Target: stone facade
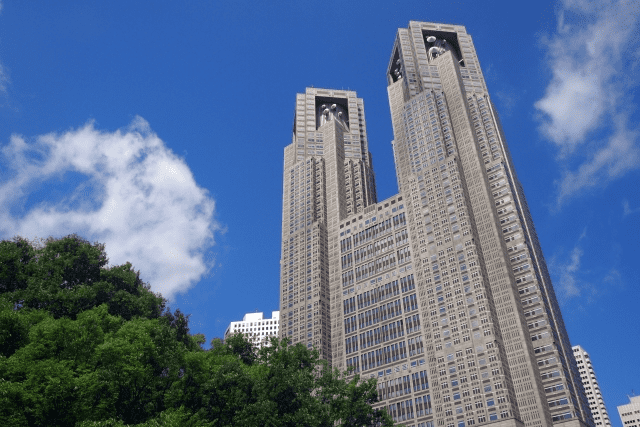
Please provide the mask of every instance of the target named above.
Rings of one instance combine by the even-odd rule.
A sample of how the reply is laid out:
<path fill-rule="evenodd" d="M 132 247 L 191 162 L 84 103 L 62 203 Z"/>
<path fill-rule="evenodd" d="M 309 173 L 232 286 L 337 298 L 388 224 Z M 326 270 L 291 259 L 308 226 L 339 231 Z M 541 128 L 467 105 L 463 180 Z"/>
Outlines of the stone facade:
<path fill-rule="evenodd" d="M 594 426 L 589 407 L 533 223 L 496 112 L 489 96 L 471 38 L 463 27 L 411 21 L 408 29 L 399 29 L 387 72 L 388 90 L 394 136 L 393 146 L 399 194 L 377 203 L 371 157 L 367 145 L 363 102 L 351 91 L 311 89 L 297 96 L 293 141 L 285 150 L 281 284 L 282 335 L 316 348 L 336 367 L 377 379 L 380 402 L 400 425 L 423 427 L 462 427 L 489 423 L 503 426 Z"/>

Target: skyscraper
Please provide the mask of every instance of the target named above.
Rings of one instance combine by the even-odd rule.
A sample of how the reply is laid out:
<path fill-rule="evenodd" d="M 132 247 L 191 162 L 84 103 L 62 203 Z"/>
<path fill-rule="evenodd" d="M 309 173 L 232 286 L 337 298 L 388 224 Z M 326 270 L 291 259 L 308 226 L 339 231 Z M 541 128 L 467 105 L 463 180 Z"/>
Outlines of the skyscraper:
<path fill-rule="evenodd" d="M 330 278 L 340 273 L 337 267 L 340 256 L 336 246 L 340 219 L 360 213 L 376 202 L 376 191 L 366 133 L 363 102 L 354 92 L 308 88 L 305 94 L 297 94 L 292 143 L 285 148 L 284 165 L 281 276 L 281 334 L 290 337 L 294 343 L 303 342 L 309 347 L 315 346 L 324 358 L 332 362 L 331 333 L 331 301 Z"/>
<path fill-rule="evenodd" d="M 399 29 L 387 73 L 388 89 L 394 135 L 393 145 L 399 194 L 377 203 L 371 156 L 368 150 L 363 104 L 353 91 L 310 89 L 297 97 L 292 143 L 285 148 L 281 277 L 281 335 L 317 348 L 336 368 L 350 367 L 365 377 L 377 377 L 380 402 L 401 425 L 461 427 L 495 422 L 505 426 L 594 425 L 527 204 L 516 176 L 499 120 L 488 93 L 471 39 L 464 27 L 410 21 L 408 29 Z"/>
<path fill-rule="evenodd" d="M 572 346 L 572 348 L 585 392 L 596 427 L 598 426 L 611 427 L 611 422 L 603 398 L 589 354 L 579 345 Z"/>

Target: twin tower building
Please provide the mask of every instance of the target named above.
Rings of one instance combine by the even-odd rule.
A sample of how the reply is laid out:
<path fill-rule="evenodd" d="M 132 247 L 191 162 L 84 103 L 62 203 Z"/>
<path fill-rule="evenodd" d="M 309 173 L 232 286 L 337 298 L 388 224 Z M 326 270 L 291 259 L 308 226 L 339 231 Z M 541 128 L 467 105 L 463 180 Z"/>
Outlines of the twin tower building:
<path fill-rule="evenodd" d="M 363 100 L 351 91 L 310 88 L 297 96 L 292 142 L 285 148 L 280 299 L 280 335 L 318 350 L 322 357 L 341 370 L 351 367 L 364 378 L 377 378 L 379 402 L 400 425 L 420 427 L 463 427 L 481 425 L 543 427 L 562 424 L 567 427 L 594 426 L 566 330 L 522 187 L 519 182 L 497 114 L 489 96 L 472 40 L 465 27 L 412 21 L 407 28 L 399 28 L 386 74 L 394 135 L 393 148 L 399 193 L 383 201 L 377 200 L 375 178 L 368 144 Z"/>

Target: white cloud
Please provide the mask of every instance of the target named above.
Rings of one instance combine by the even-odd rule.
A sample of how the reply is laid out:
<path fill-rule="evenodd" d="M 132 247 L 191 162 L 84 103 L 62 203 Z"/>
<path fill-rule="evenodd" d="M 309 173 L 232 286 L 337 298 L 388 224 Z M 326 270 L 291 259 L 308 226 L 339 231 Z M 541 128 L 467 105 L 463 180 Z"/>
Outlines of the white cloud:
<path fill-rule="evenodd" d="M 558 204 L 580 191 L 588 188 L 602 186 L 633 169 L 640 167 L 640 149 L 638 145 L 639 131 L 628 129 L 624 116 L 619 116 L 612 130 L 613 134 L 609 136 L 607 140 L 600 143 L 593 154 L 574 171 L 565 171 L 562 178 L 558 184 Z"/>
<path fill-rule="evenodd" d="M 602 186 L 631 170 L 640 167 L 639 132 L 628 118 L 633 112 L 633 90 L 639 84 L 635 72 L 640 41 L 637 34 L 640 16 L 640 3 L 636 0 L 625 0 L 616 2 L 598 1 L 566 0 L 559 14 L 557 32 L 545 41 L 552 78 L 543 97 L 534 105 L 540 114 L 541 132 L 556 146 L 565 170 L 558 184 L 558 204 L 585 189 L 596 186 Z M 571 170 L 572 165 L 578 158 L 580 165 Z"/>
<path fill-rule="evenodd" d="M 583 262 L 585 240 L 587 233 L 585 228 L 569 253 L 562 250 L 555 254 L 549 262 L 549 268 L 552 274 L 557 299 L 562 305 L 569 304 L 580 306 L 597 302 L 600 297 L 613 289 L 620 289 L 624 284 L 624 278 L 615 265 L 605 272 L 603 263 L 595 265 Z M 616 245 L 609 249 L 609 253 L 615 255 L 619 250 Z M 617 259 L 614 264 L 618 263 Z"/>
<path fill-rule="evenodd" d="M 6 96 L 7 94 L 7 87 L 9 83 L 9 78 L 6 70 L 2 63 L 0 63 L 0 98 Z"/>
<path fill-rule="evenodd" d="M 623 216 L 626 216 L 634 214 L 640 212 L 640 207 L 635 208 L 631 208 L 629 201 L 625 199 L 623 202 Z"/>
<path fill-rule="evenodd" d="M 569 262 L 560 265 L 558 269 L 560 277 L 560 286 L 558 287 L 561 293 L 562 299 L 580 296 L 580 288 L 578 284 L 578 279 L 576 278 L 576 274 L 580 269 L 580 259 L 585 252 L 577 246 L 573 248 L 569 257 Z"/>
<path fill-rule="evenodd" d="M 9 82 L 8 76 L 6 70 L 2 64 L 1 62 L 0 64 L 0 96 L 5 96 L 7 92 L 7 86 Z M 1 0 L 0 3 L 0 14 L 2 14 L 3 4 Z"/>
<path fill-rule="evenodd" d="M 555 285 L 555 288 L 559 294 L 557 298 L 561 301 L 564 301 L 569 298 L 580 296 L 581 292 L 581 286 L 576 274 L 580 271 L 580 263 L 583 252 L 578 243 L 571 252 L 567 261 L 563 262 L 559 262 L 554 258 L 551 263 L 551 267 L 558 279 Z"/>
<path fill-rule="evenodd" d="M 512 112 L 516 105 L 518 100 L 518 96 L 513 89 L 503 89 L 496 92 L 496 96 L 500 104 L 500 110 L 501 114 L 507 117 L 511 116 Z"/>
<path fill-rule="evenodd" d="M 16 134 L 0 151 L 0 157 L 8 168 L 0 177 L 0 237 L 7 238 L 17 234 L 28 238 L 66 235 L 75 232 L 91 241 L 104 242 L 112 266 L 130 261 L 140 271 L 142 279 L 150 283 L 153 291 L 160 292 L 168 299 L 192 286 L 210 269 L 205 253 L 214 245 L 213 234 L 218 227 L 214 219 L 214 203 L 206 190 L 198 186 L 188 166 L 165 145 L 151 130 L 147 122 L 138 117 L 125 129 L 109 132 L 97 130 L 92 123 L 64 133 L 42 135 L 27 141 Z M 48 200 L 31 201 L 40 194 L 48 194 Z M 61 185 L 66 191 L 59 197 Z"/>
<path fill-rule="evenodd" d="M 7 87 L 9 84 L 9 76 L 7 72 L 7 70 L 4 65 L 3 66 L 1 61 L 0 64 L 0 102 L 2 99 L 7 97 Z M 2 7 L 1 3 L 0 7 Z"/>
<path fill-rule="evenodd" d="M 586 236 L 586 228 L 581 234 L 578 239 L 572 250 L 564 260 L 559 260 L 561 257 L 557 255 L 552 258 L 549 265 L 551 271 L 554 277 L 554 286 L 559 302 L 564 303 L 569 299 L 581 296 L 584 290 L 590 291 L 593 288 L 580 277 L 584 272 L 584 268 L 581 269 L 581 260 L 584 252 L 581 246 L 582 241 Z"/>
<path fill-rule="evenodd" d="M 611 285 L 617 285 L 622 282 L 622 275 L 617 269 L 613 268 L 605 275 L 602 282 Z"/>

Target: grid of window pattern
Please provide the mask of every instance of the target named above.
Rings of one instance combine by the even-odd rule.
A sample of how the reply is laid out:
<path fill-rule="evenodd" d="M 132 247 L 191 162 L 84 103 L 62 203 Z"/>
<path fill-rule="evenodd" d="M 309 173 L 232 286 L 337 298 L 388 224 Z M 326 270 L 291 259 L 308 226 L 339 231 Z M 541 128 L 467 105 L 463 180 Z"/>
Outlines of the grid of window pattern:
<path fill-rule="evenodd" d="M 595 426 L 533 223 L 495 109 L 489 97 L 471 37 L 462 26 L 411 21 L 408 28 L 399 28 L 387 73 L 389 100 L 394 133 L 393 148 L 399 194 L 378 203 L 371 157 L 368 151 L 363 102 L 353 92 L 311 88 L 297 96 L 292 143 L 285 148 L 281 277 L 282 335 L 318 348 L 334 367 L 377 380 L 379 402 L 400 425 L 426 427 L 463 427 L 499 422 L 501 426 L 543 427 L 562 422 L 566 427 Z"/>
<path fill-rule="evenodd" d="M 225 332 L 225 339 L 231 335 L 240 333 L 248 337 L 249 340 L 257 346 L 260 347 L 270 344 L 270 338 L 275 337 L 279 335 L 279 311 L 274 311 L 270 319 L 265 319 L 262 312 L 250 313 L 245 314 L 242 321 L 231 322 Z"/>
<path fill-rule="evenodd" d="M 295 343 L 301 342 L 310 348 L 315 346 L 323 357 L 331 361 L 331 336 L 329 279 L 330 275 L 330 254 L 329 237 L 336 226 L 336 217 L 362 212 L 369 205 L 377 201 L 364 120 L 363 102 L 352 91 L 338 91 L 308 88 L 304 94 L 298 94 L 296 101 L 296 113 L 292 143 L 285 148 L 285 167 L 283 191 L 283 214 L 280 301 L 283 324 L 279 335 L 288 337 Z M 351 259 L 344 259 L 343 263 L 351 263 Z"/>
<path fill-rule="evenodd" d="M 416 274 L 419 303 L 424 308 L 423 317 L 427 361 L 431 373 L 442 377 L 441 390 L 447 390 L 454 380 L 457 387 L 463 387 L 462 378 L 453 380 L 450 375 L 465 367 L 465 383 L 480 380 L 482 387 L 471 386 L 471 401 L 456 406 L 444 392 L 432 396 L 435 412 L 444 414 L 437 424 L 461 426 L 503 419 L 520 420 L 528 426 L 548 425 L 575 419 L 593 426 L 593 421 L 581 386 L 566 332 L 521 186 L 516 177 L 500 124 L 486 89 L 471 38 L 463 27 L 412 21 L 407 29 L 399 29 L 388 70 L 388 90 L 395 137 L 393 144 L 399 187 L 407 199 L 407 211 L 414 263 L 420 266 Z M 470 351 L 483 349 L 494 362 L 483 372 L 470 372 L 489 359 L 460 360 L 454 355 L 461 351 L 466 355 L 465 343 Z M 474 395 L 490 389 L 491 399 L 475 400 Z"/>
<path fill-rule="evenodd" d="M 611 423 L 595 373 L 591 359 L 588 354 L 581 346 L 577 345 L 572 347 L 573 353 L 575 357 L 585 391 L 593 417 L 596 426 L 610 427 Z M 549 394 L 562 389 L 563 384 L 559 381 L 558 383 L 547 387 Z M 640 419 L 640 415 L 637 417 Z"/>

